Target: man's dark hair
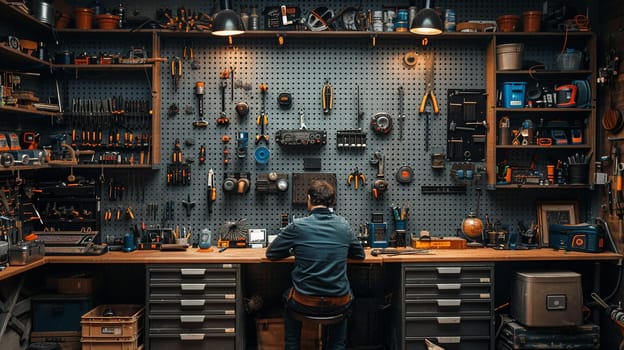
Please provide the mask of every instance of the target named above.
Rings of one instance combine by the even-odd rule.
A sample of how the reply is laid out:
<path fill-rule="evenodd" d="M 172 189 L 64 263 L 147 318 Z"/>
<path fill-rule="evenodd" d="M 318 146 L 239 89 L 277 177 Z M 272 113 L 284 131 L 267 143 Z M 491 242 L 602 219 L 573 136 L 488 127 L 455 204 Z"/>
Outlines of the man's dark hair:
<path fill-rule="evenodd" d="M 334 186 L 328 182 L 324 180 L 312 180 L 308 189 L 307 193 L 310 197 L 312 205 L 323 205 L 329 207 L 334 206 L 336 199 L 336 192 Z"/>

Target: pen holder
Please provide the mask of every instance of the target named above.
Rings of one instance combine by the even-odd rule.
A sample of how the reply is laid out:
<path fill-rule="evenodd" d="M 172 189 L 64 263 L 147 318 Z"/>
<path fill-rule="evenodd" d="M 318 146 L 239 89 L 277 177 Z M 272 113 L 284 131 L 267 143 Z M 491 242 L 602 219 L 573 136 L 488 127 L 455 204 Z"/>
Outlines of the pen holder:
<path fill-rule="evenodd" d="M 588 178 L 589 168 L 589 164 L 570 164 L 568 170 L 568 184 L 587 184 Z"/>
<path fill-rule="evenodd" d="M 395 225 L 394 225 L 395 230 L 401 230 L 405 231 L 406 229 L 407 224 L 407 220 L 395 220 Z"/>
<path fill-rule="evenodd" d="M 407 246 L 406 237 L 406 230 L 395 230 L 394 233 L 395 233 L 395 237 L 396 247 L 405 247 Z"/>

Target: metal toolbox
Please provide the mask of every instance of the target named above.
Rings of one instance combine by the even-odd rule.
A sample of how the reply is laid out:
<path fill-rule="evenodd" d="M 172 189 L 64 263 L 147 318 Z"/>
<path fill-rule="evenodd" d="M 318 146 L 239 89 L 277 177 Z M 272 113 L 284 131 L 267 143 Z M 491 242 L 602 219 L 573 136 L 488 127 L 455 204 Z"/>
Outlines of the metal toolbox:
<path fill-rule="evenodd" d="M 38 240 L 32 240 L 34 241 L 19 242 L 9 248 L 9 264 L 18 266 L 21 265 L 26 265 L 30 263 L 43 258 L 45 254 L 45 247 L 43 242 Z"/>
<path fill-rule="evenodd" d="M 551 272 L 538 272 L 516 272 L 514 279 L 511 302 L 511 314 L 520 324 L 531 327 L 577 326 L 582 324 L 582 297 L 581 274 L 567 271 Z"/>
<path fill-rule="evenodd" d="M 496 343 L 496 350 L 518 349 L 582 349 L 586 350 L 593 349 L 600 349 L 600 327 L 594 324 L 585 324 L 580 326 L 566 327 L 524 327 L 507 315 L 502 315 L 502 328 Z"/>
<path fill-rule="evenodd" d="M 0 270 L 6 268 L 9 262 L 9 245 L 7 241 L 0 241 Z"/>

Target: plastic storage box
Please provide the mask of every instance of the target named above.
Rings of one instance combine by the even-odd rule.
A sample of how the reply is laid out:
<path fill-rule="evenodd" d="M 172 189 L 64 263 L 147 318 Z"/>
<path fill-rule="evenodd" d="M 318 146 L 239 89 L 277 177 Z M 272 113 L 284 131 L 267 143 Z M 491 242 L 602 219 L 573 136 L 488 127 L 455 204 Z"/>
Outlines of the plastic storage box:
<path fill-rule="evenodd" d="M 91 297 L 87 296 L 75 296 L 65 295 L 48 294 L 33 296 L 32 300 L 33 320 L 33 332 L 40 332 L 65 331 L 80 331 L 81 327 L 81 316 L 93 307 L 93 302 Z"/>
<path fill-rule="evenodd" d="M 514 279 L 511 302 L 511 315 L 521 324 L 528 327 L 548 327 L 577 326 L 582 324 L 582 296 L 581 275 L 575 272 L 561 271 L 559 272 L 516 272 Z"/>
<path fill-rule="evenodd" d="M 504 108 L 523 108 L 525 104 L 526 82 L 504 82 L 502 90 L 502 104 Z"/>
<path fill-rule="evenodd" d="M 143 327 L 142 320 L 144 309 L 142 305 L 126 305 L 120 304 L 118 305 L 101 305 L 84 314 L 81 319 L 82 331 L 82 337 L 97 338 L 115 338 L 126 337 L 130 338 L 135 337 L 141 332 Z M 104 312 L 112 311 L 112 315 L 108 316 Z"/>

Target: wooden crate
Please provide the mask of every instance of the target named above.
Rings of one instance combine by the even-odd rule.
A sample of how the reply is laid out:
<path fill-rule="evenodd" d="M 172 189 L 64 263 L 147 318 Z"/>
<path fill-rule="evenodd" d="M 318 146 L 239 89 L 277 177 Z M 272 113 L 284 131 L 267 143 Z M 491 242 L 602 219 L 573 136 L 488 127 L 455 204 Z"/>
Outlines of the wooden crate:
<path fill-rule="evenodd" d="M 142 332 L 144 307 L 141 305 L 130 305 L 118 304 L 116 305 L 101 305 L 84 314 L 81 319 L 82 330 L 81 334 L 83 338 L 130 338 L 135 337 Z M 114 310 L 114 316 L 104 316 L 103 312 L 108 309 Z"/>
<path fill-rule="evenodd" d="M 106 338 L 81 338 L 82 350 L 137 350 L 143 347 L 140 340 L 140 336 L 138 335 L 132 337 Z"/>

